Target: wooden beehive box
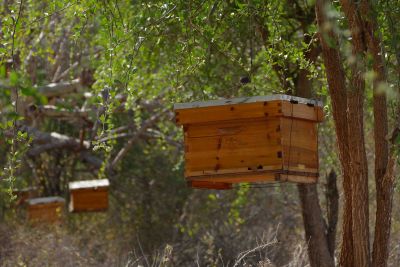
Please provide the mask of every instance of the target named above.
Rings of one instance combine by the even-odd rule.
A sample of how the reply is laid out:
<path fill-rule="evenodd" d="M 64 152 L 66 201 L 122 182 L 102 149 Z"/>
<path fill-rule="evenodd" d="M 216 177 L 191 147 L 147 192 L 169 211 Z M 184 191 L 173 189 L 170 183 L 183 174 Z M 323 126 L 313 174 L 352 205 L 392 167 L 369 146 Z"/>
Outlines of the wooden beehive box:
<path fill-rule="evenodd" d="M 201 188 L 229 189 L 229 185 L 233 183 L 254 182 L 287 181 L 303 183 L 313 183 L 317 181 L 318 175 L 318 150 L 317 123 L 322 121 L 323 117 L 322 103 L 318 101 L 285 95 L 271 95 L 202 102 L 175 104 L 176 123 L 183 126 L 185 147 L 185 176 L 191 186 Z"/>
<path fill-rule="evenodd" d="M 33 198 L 27 200 L 27 214 L 29 222 L 38 223 L 62 223 L 62 217 L 64 209 L 65 201 L 62 197 L 44 197 L 42 198 Z"/>
<path fill-rule="evenodd" d="M 109 183 L 108 179 L 100 179 L 96 180 L 91 180 L 71 182 L 69 184 L 70 198 L 69 207 L 69 211 L 74 212 L 102 211 L 107 210 L 108 208 L 108 193 Z"/>

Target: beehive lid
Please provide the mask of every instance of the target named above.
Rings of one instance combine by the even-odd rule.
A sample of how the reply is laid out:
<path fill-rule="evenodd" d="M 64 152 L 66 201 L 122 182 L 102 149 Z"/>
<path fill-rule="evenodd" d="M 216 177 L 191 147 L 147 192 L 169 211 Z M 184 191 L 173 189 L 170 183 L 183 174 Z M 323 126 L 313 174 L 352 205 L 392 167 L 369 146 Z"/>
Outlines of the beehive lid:
<path fill-rule="evenodd" d="M 260 102 L 281 101 L 294 101 L 300 104 L 310 104 L 321 107 L 323 106 L 322 102 L 315 99 L 308 99 L 294 96 L 279 94 L 274 94 L 276 95 L 243 97 L 239 98 L 225 99 L 205 101 L 201 101 L 186 103 L 177 103 L 173 106 L 175 110 L 196 108 L 205 107 L 220 106 L 238 104 L 244 104 Z"/>
<path fill-rule="evenodd" d="M 30 205 L 46 204 L 50 203 L 59 202 L 65 202 L 65 199 L 60 197 L 43 197 L 41 198 L 36 198 L 28 199 L 27 202 Z"/>
<path fill-rule="evenodd" d="M 109 180 L 107 179 L 99 179 L 95 180 L 89 180 L 70 182 L 69 184 L 69 188 L 70 190 L 81 189 L 91 188 L 108 187 L 109 185 Z"/>

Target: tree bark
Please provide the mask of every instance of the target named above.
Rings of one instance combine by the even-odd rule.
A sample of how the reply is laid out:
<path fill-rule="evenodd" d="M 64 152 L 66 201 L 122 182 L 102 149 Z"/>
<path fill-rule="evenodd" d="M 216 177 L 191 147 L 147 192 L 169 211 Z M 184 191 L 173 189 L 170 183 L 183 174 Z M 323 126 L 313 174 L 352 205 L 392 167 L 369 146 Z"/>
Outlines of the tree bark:
<path fill-rule="evenodd" d="M 335 266 L 334 261 L 334 256 L 331 252 L 328 240 L 327 232 L 327 228 L 320 205 L 318 195 L 317 184 L 298 184 L 298 190 L 301 204 L 302 214 L 305 232 L 305 239 L 308 244 L 308 254 L 311 267 L 330 266 Z M 300 75 L 298 80 L 303 82 L 297 84 L 297 89 L 301 88 L 301 93 L 298 93 L 297 96 L 304 97 L 311 97 L 311 81 L 305 78 L 309 74 L 304 70 L 298 74 Z M 300 77 L 304 75 L 305 77 Z"/>
<path fill-rule="evenodd" d="M 377 266 L 382 267 L 387 266 L 387 262 L 389 255 L 389 242 L 390 232 L 394 182 L 393 175 L 394 164 L 392 157 L 389 163 L 389 145 L 386 137 L 388 134 L 387 101 L 385 92 L 379 92 L 379 86 L 386 81 L 386 73 L 383 55 L 376 18 L 372 15 L 373 11 L 369 1 L 363 0 L 361 4 L 362 6 L 361 10 L 365 14 L 364 18 L 366 18 L 365 25 L 366 29 L 365 31 L 368 49 L 373 59 L 373 69 L 376 76 L 373 83 L 374 91 L 374 101 L 373 105 L 374 115 L 374 129 L 375 151 L 375 177 L 377 205 L 376 210 L 376 222 L 380 223 L 375 225 L 375 231 L 372 258 L 372 266 Z"/>
<path fill-rule="evenodd" d="M 314 267 L 327 266 L 325 267 L 335 266 L 334 261 L 334 255 L 330 248 L 327 233 L 328 231 L 326 223 L 323 217 L 322 210 L 320 206 L 317 187 L 317 184 L 298 184 L 298 191 L 301 204 L 302 214 L 305 232 L 305 239 L 308 244 L 308 253 L 310 264 L 310 266 Z M 308 77 L 310 72 L 306 69 L 302 69 L 298 71 L 298 75 L 295 86 L 296 88 L 296 95 L 301 97 L 310 98 L 312 97 L 312 82 Z M 310 49 L 305 52 L 305 58 L 311 62 L 315 61 L 320 51 L 319 46 L 315 44 L 313 44 Z M 311 42 L 307 36 L 306 43 Z"/>
<path fill-rule="evenodd" d="M 344 198 L 344 205 L 342 229 L 342 242 L 339 266 L 349 267 L 353 267 L 353 249 L 352 230 L 353 219 L 352 214 L 352 197 L 353 193 L 351 184 L 350 167 L 349 142 L 348 134 L 347 107 L 347 96 L 345 76 L 342 64 L 342 60 L 338 48 L 339 44 L 336 34 L 332 31 L 332 27 L 328 27 L 328 22 L 325 15 L 325 9 L 327 5 L 326 1 L 322 0 L 317 0 L 316 5 L 316 12 L 319 35 L 321 45 L 324 64 L 326 69 L 326 73 L 332 104 L 332 112 L 335 124 L 339 151 L 339 157 L 342 167 Z"/>
<path fill-rule="evenodd" d="M 334 257 L 336 238 L 336 229 L 338 220 L 339 200 L 339 193 L 337 187 L 337 177 L 336 172 L 332 170 L 327 176 L 326 196 L 327 208 L 327 218 L 328 226 L 327 233 L 328 245 L 331 256 Z"/>
<path fill-rule="evenodd" d="M 319 202 L 318 193 L 316 184 L 299 184 L 298 188 L 301 204 L 306 240 L 308 244 L 308 251 L 310 266 L 315 267 L 331 267 L 335 266 L 334 261 L 334 257 L 330 253 L 329 244 L 328 246 L 327 229 L 326 224 L 322 215 L 322 211 Z"/>
<path fill-rule="evenodd" d="M 370 266 L 369 229 L 368 172 L 364 138 L 363 111 L 364 92 L 365 88 L 364 74 L 366 63 L 365 62 L 366 44 L 364 23 L 359 12 L 359 8 L 354 2 L 347 0 L 340 0 L 341 4 L 349 25 L 351 33 L 353 50 L 352 54 L 356 61 L 351 66 L 351 86 L 348 96 L 348 123 L 351 166 L 352 186 L 352 211 L 353 221 L 352 225 L 353 235 L 354 266 Z"/>

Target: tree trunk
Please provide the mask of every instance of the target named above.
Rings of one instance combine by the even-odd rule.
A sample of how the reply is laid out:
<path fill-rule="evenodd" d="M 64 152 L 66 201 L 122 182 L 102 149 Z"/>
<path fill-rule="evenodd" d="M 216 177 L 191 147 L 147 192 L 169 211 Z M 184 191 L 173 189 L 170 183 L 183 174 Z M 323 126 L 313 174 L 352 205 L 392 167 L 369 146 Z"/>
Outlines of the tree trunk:
<path fill-rule="evenodd" d="M 340 257 L 340 266 L 349 267 L 353 267 L 353 249 L 352 230 L 353 219 L 352 216 L 352 193 L 350 170 L 349 142 L 348 138 L 347 107 L 347 97 L 345 77 L 339 50 L 338 49 L 338 39 L 331 27 L 327 27 L 327 20 L 325 16 L 326 1 L 322 0 L 317 0 L 316 5 L 316 13 L 323 58 L 326 71 L 327 80 L 332 103 L 332 111 L 335 124 L 339 151 L 339 157 L 342 167 L 344 198 L 344 205 L 342 229 L 342 243 Z"/>
<path fill-rule="evenodd" d="M 369 219 L 368 182 L 367 163 L 364 143 L 363 110 L 363 93 L 362 89 L 364 82 L 362 77 L 363 73 L 359 71 L 356 73 L 352 73 L 353 79 L 352 84 L 355 88 L 349 94 L 348 104 L 349 142 L 351 165 L 350 174 L 352 178 L 352 231 L 354 259 L 354 266 L 368 266 L 370 261 L 369 238 Z"/>
<path fill-rule="evenodd" d="M 328 266 L 335 266 L 334 261 L 334 252 L 330 248 L 327 233 L 327 228 L 320 205 L 318 195 L 317 184 L 299 184 L 298 189 L 301 205 L 305 234 L 305 238 L 308 244 L 308 253 L 310 264 L 313 267 Z M 312 86 L 311 80 L 308 78 L 309 72 L 305 69 L 303 69 L 298 72 L 298 77 L 296 81 L 296 92 L 297 96 L 308 98 L 311 98 L 312 94 L 311 92 Z M 310 50 L 305 53 L 306 58 L 311 62 L 315 61 L 318 55 L 318 46 L 313 45 Z M 307 44 L 310 40 L 306 40 Z"/>
<path fill-rule="evenodd" d="M 334 257 L 336 238 L 336 228 L 338 220 L 339 200 L 339 193 L 337 187 L 337 177 L 336 172 L 332 170 L 326 178 L 327 180 L 326 192 L 327 212 L 327 218 L 328 226 L 327 233 L 328 245 L 331 256 Z"/>
<path fill-rule="evenodd" d="M 316 184 L 312 184 L 308 185 L 304 184 L 299 184 L 298 189 L 301 202 L 302 211 L 305 233 L 306 241 L 308 244 L 308 251 L 310 266 L 315 267 L 323 267 L 327 266 L 331 267 L 335 266 L 334 261 L 334 257 L 330 253 L 329 242 L 326 234 L 327 230 L 326 224 L 322 215 L 322 211 L 319 202 L 318 193 Z"/>
<path fill-rule="evenodd" d="M 374 101 L 373 105 L 374 115 L 374 129 L 375 151 L 375 177 L 377 205 L 376 210 L 376 222 L 380 223 L 375 225 L 375 237 L 373 246 L 372 261 L 372 265 L 382 267 L 387 266 L 387 262 L 389 255 L 389 241 L 390 233 L 394 180 L 392 176 L 394 166 L 392 162 L 389 162 L 389 145 L 386 139 L 388 132 L 387 102 L 385 92 L 379 92 L 379 85 L 386 82 L 386 71 L 384 65 L 384 59 L 376 19 L 372 14 L 372 8 L 369 2 L 364 0 L 362 3 L 362 13 L 367 14 L 365 23 L 366 31 L 366 38 L 369 52 L 372 56 L 373 60 L 373 69 L 376 76 L 373 83 L 374 91 Z"/>
<path fill-rule="evenodd" d="M 363 114 L 363 105 L 365 85 L 364 81 L 366 44 L 364 23 L 359 12 L 359 8 L 354 2 L 347 0 L 340 0 L 341 4 L 349 25 L 352 38 L 353 54 L 355 61 L 351 66 L 351 87 L 348 100 L 348 123 L 351 165 L 352 187 L 353 193 L 352 197 L 353 233 L 354 266 L 370 266 L 369 232 L 368 170 L 365 148 L 364 137 Z"/>

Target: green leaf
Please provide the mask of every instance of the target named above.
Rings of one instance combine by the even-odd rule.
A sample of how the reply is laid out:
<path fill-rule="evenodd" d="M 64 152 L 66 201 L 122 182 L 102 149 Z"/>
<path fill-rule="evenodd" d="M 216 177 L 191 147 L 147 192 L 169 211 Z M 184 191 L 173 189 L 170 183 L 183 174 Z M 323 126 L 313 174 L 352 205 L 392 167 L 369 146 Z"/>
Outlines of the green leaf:
<path fill-rule="evenodd" d="M 10 85 L 13 86 L 19 85 L 18 84 L 19 80 L 19 76 L 18 73 L 13 71 L 13 72 L 10 73 Z"/>
<path fill-rule="evenodd" d="M 21 92 L 22 95 L 27 96 L 34 96 L 38 93 L 37 92 L 35 88 L 31 88 L 27 87 L 29 88 L 21 88 L 20 92 Z"/>
<path fill-rule="evenodd" d="M 0 77 L 2 78 L 6 78 L 6 69 L 5 65 L 1 65 L 0 68 Z"/>

